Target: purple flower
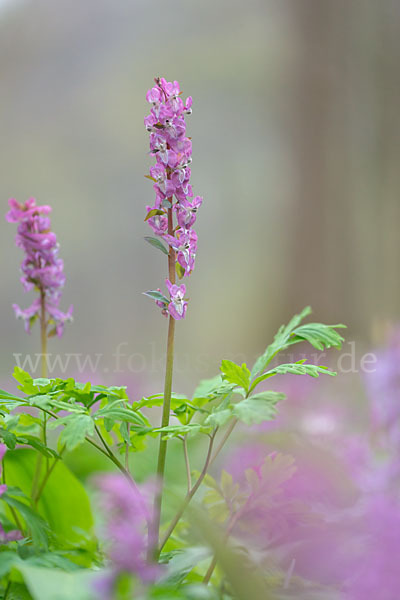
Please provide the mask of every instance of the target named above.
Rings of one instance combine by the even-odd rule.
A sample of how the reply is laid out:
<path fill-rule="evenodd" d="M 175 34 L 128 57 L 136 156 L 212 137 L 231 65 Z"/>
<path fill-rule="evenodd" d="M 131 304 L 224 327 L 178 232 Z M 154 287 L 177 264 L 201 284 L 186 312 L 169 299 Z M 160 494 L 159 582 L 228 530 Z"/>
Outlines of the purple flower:
<path fill-rule="evenodd" d="M 197 216 L 197 212 L 202 203 L 203 199 L 199 196 L 196 196 L 192 202 L 185 200 L 175 205 L 175 208 L 177 216 L 177 220 L 180 228 L 184 229 L 188 229 L 193 225 L 196 220 Z"/>
<path fill-rule="evenodd" d="M 34 300 L 30 307 L 24 310 L 14 303 L 13 307 L 17 318 L 22 318 L 25 323 L 25 330 L 30 333 L 32 325 L 41 314 L 41 302 L 43 297 L 44 304 L 47 334 L 53 334 L 62 335 L 65 322 L 72 320 L 72 305 L 66 313 L 59 310 L 59 304 L 61 297 L 61 292 L 65 282 L 64 267 L 63 261 L 58 257 L 59 248 L 56 236 L 50 229 L 51 225 L 48 215 L 52 209 L 49 205 L 37 206 L 34 198 L 29 199 L 23 204 L 19 204 L 13 197 L 9 202 L 10 209 L 6 216 L 6 220 L 11 223 L 18 223 L 16 245 L 24 251 L 25 257 L 21 265 L 22 276 L 21 281 L 26 292 L 34 289 L 39 292 L 40 297 Z M 53 325 L 53 330 L 49 332 L 48 327 Z"/>
<path fill-rule="evenodd" d="M 96 483 L 101 493 L 101 507 L 106 518 L 105 535 L 109 543 L 108 555 L 113 565 L 113 570 L 111 578 L 111 583 L 115 582 L 121 572 L 138 576 L 145 583 L 152 582 L 159 576 L 161 571 L 159 566 L 148 562 L 146 556 L 149 542 L 147 533 L 152 516 L 152 506 L 151 497 L 155 490 L 142 486 L 140 490 L 120 474 L 106 474 L 96 479 Z M 105 587 L 112 588 L 112 584 Z"/>
<path fill-rule="evenodd" d="M 188 276 L 194 268 L 195 255 L 197 248 L 197 233 L 192 229 L 179 229 L 175 232 L 175 236 L 164 235 L 163 239 L 177 252 L 177 260 L 184 270 L 184 275 Z"/>
<path fill-rule="evenodd" d="M 184 298 L 186 291 L 186 286 L 183 284 L 179 286 L 171 283 L 167 278 L 166 284 L 169 291 L 171 300 L 168 305 L 167 309 L 170 315 L 176 320 L 180 320 L 185 318 L 187 307 L 187 303 Z"/>
<path fill-rule="evenodd" d="M 1 523 L 0 524 L 0 545 L 11 541 L 15 541 L 23 539 L 23 536 L 19 530 L 11 530 L 7 532 L 6 533 Z"/>
<path fill-rule="evenodd" d="M 162 236 L 167 233 L 168 225 L 168 219 L 167 214 L 161 215 L 157 214 L 147 220 L 153 231 L 157 235 Z M 154 209 L 159 210 L 159 206 L 153 206 L 155 207 L 146 206 L 147 213 Z"/>

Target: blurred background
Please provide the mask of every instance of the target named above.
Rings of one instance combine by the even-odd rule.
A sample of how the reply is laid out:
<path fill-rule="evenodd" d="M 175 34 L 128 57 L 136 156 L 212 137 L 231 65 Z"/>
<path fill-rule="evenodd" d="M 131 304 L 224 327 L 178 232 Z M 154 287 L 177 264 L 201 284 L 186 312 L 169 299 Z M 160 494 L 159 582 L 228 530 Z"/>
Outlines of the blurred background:
<path fill-rule="evenodd" d="M 199 242 L 196 271 L 187 283 L 190 304 L 186 320 L 177 327 L 175 390 L 191 393 L 197 380 L 217 373 L 221 357 L 251 361 L 262 351 L 278 327 L 307 304 L 312 304 L 315 320 L 348 324 L 347 340 L 356 340 L 358 355 L 381 341 L 400 316 L 399 239 L 400 205 L 400 122 L 398 115 L 400 84 L 400 4 L 395 0 L 219 0 L 157 2 L 153 0 L 1 0 L 0 5 L 0 196 L 4 214 L 11 195 L 22 203 L 30 196 L 53 207 L 52 223 L 60 242 L 67 280 L 61 308 L 74 304 L 74 324 L 67 326 L 63 339 L 51 341 L 49 352 L 102 355 L 95 377 L 99 383 L 127 384 L 134 395 L 161 390 L 167 324 L 142 291 L 162 287 L 167 270 L 162 256 L 142 240 L 150 232 L 144 221 L 145 205 L 153 202 L 152 184 L 144 178 L 151 164 L 143 119 L 149 109 L 144 97 L 155 75 L 179 80 L 185 95 L 193 95 L 194 109 L 188 123 L 188 133 L 193 139 L 192 179 L 195 193 L 205 197 L 197 223 Z M 30 305 L 31 298 L 23 292 L 18 272 L 23 253 L 14 246 L 15 227 L 0 217 L 1 326 L 0 383 L 9 389 L 15 353 L 38 353 L 39 330 L 26 337 L 21 323 L 16 321 L 10 304 Z M 117 366 L 115 356 L 119 346 L 122 356 Z"/>

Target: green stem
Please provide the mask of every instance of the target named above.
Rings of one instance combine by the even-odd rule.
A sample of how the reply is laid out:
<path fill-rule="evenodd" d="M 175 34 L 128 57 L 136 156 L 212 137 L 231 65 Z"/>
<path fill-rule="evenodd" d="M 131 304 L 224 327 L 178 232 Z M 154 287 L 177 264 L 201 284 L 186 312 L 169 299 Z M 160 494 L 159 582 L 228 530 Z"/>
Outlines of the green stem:
<path fill-rule="evenodd" d="M 125 468 L 127 472 L 131 473 L 130 469 L 129 458 L 129 444 L 127 440 L 125 447 Z M 128 439 L 130 439 L 130 423 L 127 423 L 127 427 Z"/>
<path fill-rule="evenodd" d="M 122 464 L 115 456 L 111 451 L 106 443 L 102 437 L 100 438 L 102 442 L 106 449 L 105 450 L 98 444 L 88 436 L 85 436 L 85 440 L 113 462 L 118 468 L 127 478 L 132 484 L 134 484 L 133 480 L 129 472 L 126 470 Z M 48 410 L 41 407 L 37 407 L 48 415 L 57 420 L 58 416 L 54 413 Z"/>
<path fill-rule="evenodd" d="M 9 591 L 11 586 L 11 581 L 9 577 L 8 581 L 7 586 L 6 586 L 4 595 L 3 600 L 6 600 L 8 596 Z"/>
<path fill-rule="evenodd" d="M 162 504 L 166 458 L 167 448 L 167 440 L 163 440 L 163 435 L 161 432 L 160 437 L 157 466 L 157 482 L 159 487 L 154 499 L 153 516 L 152 522 L 149 529 L 149 556 L 153 555 L 158 556 L 158 546 Z M 165 427 L 169 424 L 171 400 L 173 372 L 174 351 L 175 320 L 171 315 L 169 319 L 167 343 L 166 364 L 163 404 L 161 427 Z M 168 269 L 169 279 L 172 284 L 175 284 L 176 274 L 176 258 L 174 249 L 170 246 L 168 256 Z M 174 235 L 172 198 L 170 198 L 171 208 L 168 208 L 168 231 L 169 235 Z"/>
<path fill-rule="evenodd" d="M 192 486 L 191 475 L 191 471 L 189 457 L 187 443 L 187 438 L 185 435 L 182 439 L 183 443 L 183 447 L 185 463 L 187 477 L 188 493 L 190 493 Z"/>
<path fill-rule="evenodd" d="M 41 306 L 40 319 L 41 345 L 41 374 L 42 378 L 47 378 L 47 330 L 46 313 L 45 294 L 44 290 L 40 290 L 40 302 Z"/>
<path fill-rule="evenodd" d="M 105 449 L 105 453 L 98 445 L 93 442 L 90 438 L 86 437 L 87 441 L 102 451 L 118 468 L 125 476 L 135 488 L 136 486 L 129 472 L 114 454 L 108 445 L 96 424 L 95 429 L 98 436 Z"/>
<path fill-rule="evenodd" d="M 171 522 L 164 536 L 160 545 L 159 551 L 161 551 L 167 541 L 172 533 L 187 507 L 196 492 L 200 486 L 210 466 L 215 460 L 233 431 L 239 420 L 235 418 L 229 426 L 213 455 L 212 454 L 213 442 L 217 430 L 215 430 L 211 437 L 210 444 L 204 467 L 198 479 L 193 487 L 187 495 L 180 508 Z"/>
<path fill-rule="evenodd" d="M 230 436 L 238 422 L 238 418 L 234 418 L 227 429 L 221 441 L 215 451 L 211 459 L 209 464 L 211 465 L 215 460 L 224 446 L 226 442 Z"/>
<path fill-rule="evenodd" d="M 48 469 L 45 475 L 39 488 L 35 494 L 33 498 L 33 499 L 35 506 L 36 506 L 45 487 L 50 476 L 59 460 L 59 458 L 55 458 L 53 463 L 52 464 Z M 65 446 L 63 446 L 63 447 L 60 451 L 60 458 L 65 450 Z"/>
<path fill-rule="evenodd" d="M 203 582 L 206 586 L 208 584 L 214 570 L 217 564 L 217 558 L 216 554 L 215 554 L 205 576 L 203 580 Z"/>
<path fill-rule="evenodd" d="M 152 528 L 151 526 L 150 538 L 154 546 L 153 550 L 158 547 L 159 533 L 161 518 L 162 499 L 163 493 L 167 446 L 167 440 L 163 440 L 163 434 L 161 434 L 159 445 L 157 468 L 157 477 L 159 489 L 155 495 Z M 164 390 L 164 396 L 162 417 L 161 424 L 162 428 L 168 426 L 169 422 L 172 387 L 174 348 L 174 342 L 175 320 L 171 315 L 169 321 L 167 349 L 166 372 Z"/>
<path fill-rule="evenodd" d="M 224 537 L 224 540 L 227 541 L 236 523 L 240 517 L 244 509 L 247 505 L 248 500 L 243 507 L 234 515 L 231 518 L 228 525 L 227 530 Z M 215 554 L 211 562 L 204 578 L 202 582 L 206 585 L 208 584 L 214 571 L 218 561 L 217 554 Z"/>
<path fill-rule="evenodd" d="M 40 304 L 41 308 L 40 313 L 40 327 L 41 349 L 41 374 L 42 378 L 47 378 L 47 331 L 46 314 L 45 293 L 42 288 L 40 291 Z M 37 495 L 38 491 L 41 472 L 43 459 L 42 455 L 38 454 L 32 485 L 31 495 L 32 503 L 35 504 L 35 499 Z M 44 445 L 47 446 L 47 415 L 43 412 L 42 431 L 42 437 Z M 49 461 L 46 456 L 46 475 L 49 470 Z"/>
<path fill-rule="evenodd" d="M 210 437 L 210 441 L 206 458 L 203 468 L 197 480 L 191 489 L 187 494 L 181 506 L 172 520 L 159 546 L 158 555 L 165 545 L 175 528 L 185 511 L 191 500 L 199 488 L 206 474 L 210 464 L 213 446 L 215 435 L 217 430 L 216 429 Z"/>
<path fill-rule="evenodd" d="M 10 511 L 13 517 L 17 527 L 23 534 L 25 532 L 24 531 L 21 523 L 15 510 L 12 506 L 9 506 Z M 6 470 L 4 458 L 3 457 L 2 464 L 2 480 L 5 485 L 6 483 Z"/>
<path fill-rule="evenodd" d="M 35 499 L 39 485 L 40 478 L 41 474 L 43 457 L 41 453 L 38 453 L 32 484 L 31 493 L 31 499 L 33 506 L 35 503 Z"/>

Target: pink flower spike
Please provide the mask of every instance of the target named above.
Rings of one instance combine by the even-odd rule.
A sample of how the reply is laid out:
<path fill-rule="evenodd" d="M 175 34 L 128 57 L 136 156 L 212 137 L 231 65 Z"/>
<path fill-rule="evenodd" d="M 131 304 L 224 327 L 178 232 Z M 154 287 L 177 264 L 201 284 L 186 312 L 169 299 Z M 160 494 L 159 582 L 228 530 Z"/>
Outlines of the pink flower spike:
<path fill-rule="evenodd" d="M 18 223 L 16 245 L 22 249 L 25 255 L 21 265 L 22 276 L 21 281 L 25 291 L 37 290 L 44 299 L 46 318 L 46 326 L 55 324 L 57 332 L 61 336 L 65 321 L 71 320 L 71 310 L 63 314 L 58 308 L 61 297 L 61 292 L 65 282 L 64 267 L 63 261 L 58 256 L 59 247 L 55 233 L 51 231 L 51 224 L 48 215 L 51 211 L 51 207 L 47 205 L 37 206 L 34 198 L 30 198 L 23 204 L 19 204 L 13 197 L 9 202 L 10 210 L 6 215 L 6 221 L 13 223 Z M 26 332 L 30 333 L 31 326 L 39 315 L 41 308 L 41 298 L 36 298 L 29 308 L 22 310 L 17 304 L 13 305 L 16 316 L 24 320 Z"/>

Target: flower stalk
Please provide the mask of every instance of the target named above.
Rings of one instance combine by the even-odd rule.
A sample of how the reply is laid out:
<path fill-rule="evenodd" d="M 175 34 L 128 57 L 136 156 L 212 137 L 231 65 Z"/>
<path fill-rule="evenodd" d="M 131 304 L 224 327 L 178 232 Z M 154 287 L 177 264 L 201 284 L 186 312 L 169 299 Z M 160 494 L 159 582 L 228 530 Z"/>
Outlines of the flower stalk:
<path fill-rule="evenodd" d="M 146 220 L 160 241 L 148 238 L 157 248 L 165 249 L 164 242 L 168 245 L 168 277 L 165 281 L 170 297 L 163 296 L 160 289 L 145 293 L 155 300 L 156 304 L 169 319 L 168 328 L 165 377 L 161 428 L 168 427 L 170 418 L 174 355 L 175 320 L 185 319 L 187 307 L 185 297 L 186 285 L 176 285 L 176 274 L 181 278 L 189 276 L 193 270 L 197 245 L 197 236 L 192 227 L 196 220 L 198 209 L 203 201 L 201 197 L 193 197 L 193 191 L 190 183 L 192 143 L 190 138 L 186 137 L 185 114 L 191 114 L 192 98 L 188 98 L 183 102 L 178 82 L 168 82 L 163 78 L 156 78 L 154 87 L 147 92 L 146 99 L 152 106 L 150 113 L 145 119 L 146 128 L 150 134 L 150 154 L 156 159 L 156 164 L 150 168 L 150 173 L 147 177 L 154 182 L 156 197 L 154 206 L 147 206 Z M 160 438 L 157 465 L 158 486 L 154 501 L 153 516 L 149 538 L 152 542 L 149 546 L 149 556 L 158 556 L 159 535 L 167 449 L 167 441 L 161 432 Z"/>

